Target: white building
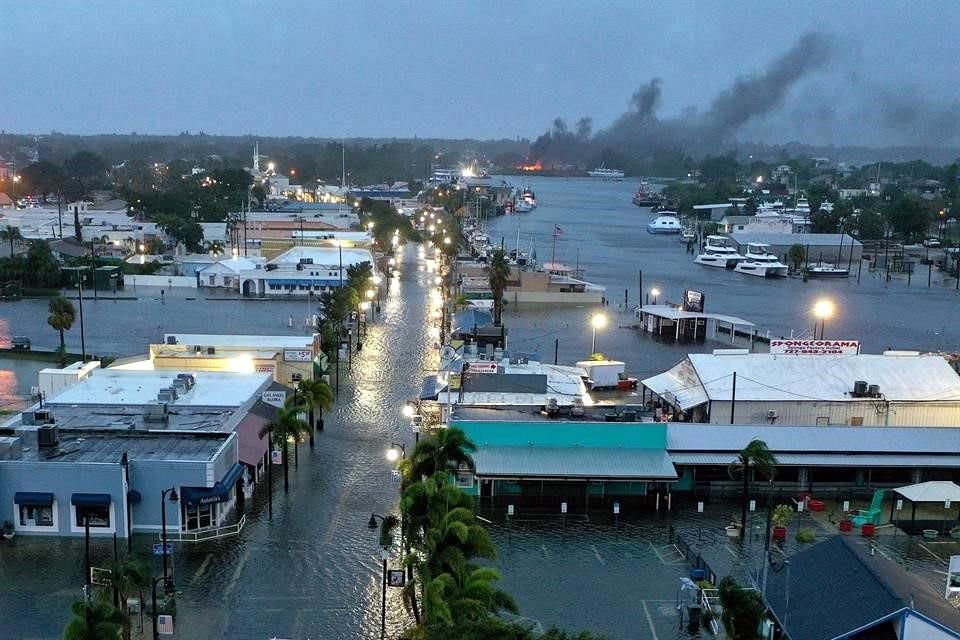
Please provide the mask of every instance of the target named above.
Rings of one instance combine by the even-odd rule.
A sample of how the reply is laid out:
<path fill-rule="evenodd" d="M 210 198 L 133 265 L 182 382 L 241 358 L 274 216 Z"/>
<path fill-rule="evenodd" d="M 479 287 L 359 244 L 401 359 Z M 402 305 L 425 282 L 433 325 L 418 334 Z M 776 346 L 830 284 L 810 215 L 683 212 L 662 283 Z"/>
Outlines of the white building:
<path fill-rule="evenodd" d="M 264 261 L 258 258 L 247 258 L 235 256 L 214 261 L 208 266 L 201 268 L 196 272 L 198 279 L 198 287 L 221 288 L 240 291 L 242 274 L 253 272 L 263 269 Z"/>
<path fill-rule="evenodd" d="M 244 296 L 305 296 L 309 293 L 317 294 L 338 289 L 348 278 L 347 267 L 368 263 L 375 269 L 375 261 L 369 249 L 358 247 L 316 247 L 302 246 L 290 249 L 261 265 L 257 264 L 254 268 L 237 270 L 236 274 L 201 272 L 201 284 L 206 273 L 208 283 L 210 275 L 224 277 L 237 278 L 237 287 Z"/>
<path fill-rule="evenodd" d="M 691 354 L 668 371 L 641 381 L 646 392 L 673 412 L 683 412 L 690 421 L 720 424 L 850 425 L 855 426 L 960 426 L 960 377 L 943 357 L 936 355 L 921 355 L 917 352 L 887 352 L 883 354 L 829 355 L 787 355 L 739 353 Z"/>

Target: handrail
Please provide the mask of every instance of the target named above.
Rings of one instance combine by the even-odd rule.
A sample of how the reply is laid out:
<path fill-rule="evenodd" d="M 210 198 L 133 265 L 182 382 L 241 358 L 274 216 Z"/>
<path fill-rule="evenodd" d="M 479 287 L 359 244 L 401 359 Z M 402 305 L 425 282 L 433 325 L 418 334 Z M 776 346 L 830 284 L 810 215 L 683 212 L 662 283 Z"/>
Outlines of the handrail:
<path fill-rule="evenodd" d="M 245 513 L 237 522 L 233 524 L 192 531 L 179 531 L 167 532 L 166 537 L 168 542 L 200 542 L 237 535 L 241 532 L 245 524 Z M 158 535 L 158 540 L 162 540 L 162 533 Z"/>
<path fill-rule="evenodd" d="M 712 603 L 719 603 L 719 590 L 715 588 L 701 588 L 701 605 L 704 610 L 709 612 L 714 613 Z M 714 635 L 720 634 L 719 624 L 716 616 L 711 618 L 710 625 Z"/>

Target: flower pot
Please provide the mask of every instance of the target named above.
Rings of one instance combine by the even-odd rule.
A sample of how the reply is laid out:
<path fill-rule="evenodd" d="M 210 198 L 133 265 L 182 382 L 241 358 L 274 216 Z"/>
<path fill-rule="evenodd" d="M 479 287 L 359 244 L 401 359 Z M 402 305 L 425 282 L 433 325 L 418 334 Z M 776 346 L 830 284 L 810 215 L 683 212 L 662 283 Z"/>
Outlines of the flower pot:
<path fill-rule="evenodd" d="M 865 523 L 861 528 L 861 535 L 864 537 L 873 537 L 875 534 L 875 529 L 876 525 L 869 523 Z"/>
<path fill-rule="evenodd" d="M 773 529 L 773 539 L 778 541 L 782 541 L 786 539 L 787 529 L 786 527 L 776 526 Z"/>
<path fill-rule="evenodd" d="M 853 526 L 853 521 L 845 519 L 840 521 L 838 525 L 839 531 L 843 533 L 848 533 L 852 532 Z"/>
<path fill-rule="evenodd" d="M 822 500 L 814 499 L 810 499 L 807 504 L 809 511 L 814 512 L 820 512 L 824 511 L 825 505 Z"/>

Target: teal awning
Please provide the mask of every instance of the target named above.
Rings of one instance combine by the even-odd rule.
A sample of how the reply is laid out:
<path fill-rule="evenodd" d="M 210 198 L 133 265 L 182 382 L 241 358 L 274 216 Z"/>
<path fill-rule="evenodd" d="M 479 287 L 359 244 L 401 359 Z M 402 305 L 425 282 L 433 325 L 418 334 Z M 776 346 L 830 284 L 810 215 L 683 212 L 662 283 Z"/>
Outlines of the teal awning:
<path fill-rule="evenodd" d="M 678 476 L 669 455 L 661 449 L 569 447 L 507 446 L 503 447 L 482 447 L 473 455 L 477 476 L 485 477 L 538 478 L 565 478 L 632 480 L 675 480 Z"/>

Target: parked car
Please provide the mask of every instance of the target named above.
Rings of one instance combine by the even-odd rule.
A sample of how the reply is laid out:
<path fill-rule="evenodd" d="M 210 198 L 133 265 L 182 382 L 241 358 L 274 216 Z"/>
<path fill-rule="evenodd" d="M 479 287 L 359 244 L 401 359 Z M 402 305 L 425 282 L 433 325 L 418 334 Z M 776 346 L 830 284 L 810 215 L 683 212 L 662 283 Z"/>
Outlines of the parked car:
<path fill-rule="evenodd" d="M 936 248 L 941 246 L 940 240 L 935 238 L 928 238 L 922 242 L 924 247 L 932 248 Z"/>
<path fill-rule="evenodd" d="M 30 338 L 23 336 L 14 336 L 11 341 L 12 349 L 16 350 L 29 351 L 31 348 L 31 342 Z"/>

